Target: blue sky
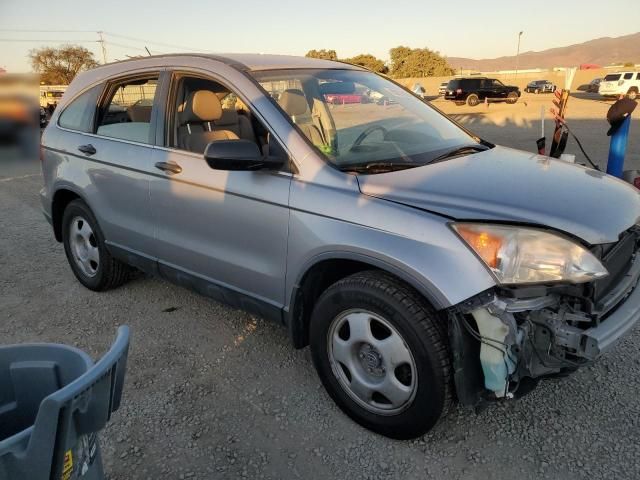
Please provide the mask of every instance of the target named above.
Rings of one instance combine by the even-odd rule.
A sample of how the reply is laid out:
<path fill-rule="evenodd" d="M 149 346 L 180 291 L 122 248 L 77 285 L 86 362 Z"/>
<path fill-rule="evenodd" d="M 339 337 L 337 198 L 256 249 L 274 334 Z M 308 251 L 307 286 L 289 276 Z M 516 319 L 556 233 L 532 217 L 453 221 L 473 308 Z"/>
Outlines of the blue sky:
<path fill-rule="evenodd" d="M 341 58 L 367 52 L 387 60 L 389 48 L 399 45 L 430 48 L 450 56 L 485 58 L 515 54 L 518 31 L 523 30 L 521 51 L 538 50 L 577 43 L 602 36 L 618 36 L 638 32 L 640 28 L 637 15 L 628 13 L 637 10 L 638 0 L 608 0 L 604 3 L 593 0 L 567 0 L 552 2 L 541 1 L 538 8 L 530 8 L 532 1 L 514 0 L 445 0 L 426 2 L 404 0 L 366 1 L 324 0 L 320 2 L 281 0 L 239 0 L 222 2 L 211 0 L 157 0 L 149 2 L 115 0 L 95 2 L 90 0 L 0 0 L 0 66 L 10 71 L 29 71 L 27 55 L 30 48 L 65 43 L 80 43 L 95 52 L 97 59 L 102 58 L 95 31 L 106 31 L 108 61 L 142 53 L 145 45 L 154 53 L 188 50 L 154 43 L 155 42 L 214 52 L 252 52 L 302 55 L 311 48 L 334 48 Z M 88 32 L 17 32 L 8 30 L 83 30 Z M 607 5 L 606 16 L 598 6 Z"/>

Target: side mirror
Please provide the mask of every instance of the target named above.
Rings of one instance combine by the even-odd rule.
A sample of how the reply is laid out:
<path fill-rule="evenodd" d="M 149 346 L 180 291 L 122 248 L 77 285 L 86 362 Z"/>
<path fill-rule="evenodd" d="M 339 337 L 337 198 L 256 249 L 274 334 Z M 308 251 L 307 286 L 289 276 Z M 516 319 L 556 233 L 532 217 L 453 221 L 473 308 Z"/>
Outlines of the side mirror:
<path fill-rule="evenodd" d="M 240 140 L 224 140 L 214 141 L 208 144 L 204 153 L 204 157 L 208 164 L 212 169 L 233 171 L 251 171 L 265 169 L 278 169 L 283 165 L 284 160 L 280 158 L 265 157 L 261 154 L 260 150 L 255 142 L 248 140 L 238 139 Z"/>

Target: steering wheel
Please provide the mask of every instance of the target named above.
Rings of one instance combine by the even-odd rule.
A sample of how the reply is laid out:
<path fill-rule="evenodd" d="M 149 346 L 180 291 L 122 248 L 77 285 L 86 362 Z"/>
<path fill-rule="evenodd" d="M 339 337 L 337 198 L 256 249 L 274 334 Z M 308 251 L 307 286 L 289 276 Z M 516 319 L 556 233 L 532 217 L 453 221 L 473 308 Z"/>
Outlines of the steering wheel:
<path fill-rule="evenodd" d="M 374 132 L 378 130 L 382 132 L 385 137 L 389 131 L 387 129 L 379 125 L 373 125 L 361 133 L 356 139 L 350 148 L 350 151 L 352 151 L 356 148 L 361 145 L 361 144 L 365 139 L 367 137 Z"/>

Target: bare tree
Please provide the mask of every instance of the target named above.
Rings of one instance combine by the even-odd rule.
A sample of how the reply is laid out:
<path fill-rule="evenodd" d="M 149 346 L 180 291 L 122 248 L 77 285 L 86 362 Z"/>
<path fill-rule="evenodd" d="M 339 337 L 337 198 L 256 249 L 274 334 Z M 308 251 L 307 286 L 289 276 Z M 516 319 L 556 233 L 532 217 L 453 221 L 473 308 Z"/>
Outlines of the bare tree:
<path fill-rule="evenodd" d="M 98 64 L 94 57 L 93 53 L 84 47 L 76 45 L 65 45 L 59 48 L 45 47 L 29 51 L 29 57 L 33 70 L 41 75 L 41 81 L 46 84 L 69 84 L 79 72 L 96 67 Z"/>

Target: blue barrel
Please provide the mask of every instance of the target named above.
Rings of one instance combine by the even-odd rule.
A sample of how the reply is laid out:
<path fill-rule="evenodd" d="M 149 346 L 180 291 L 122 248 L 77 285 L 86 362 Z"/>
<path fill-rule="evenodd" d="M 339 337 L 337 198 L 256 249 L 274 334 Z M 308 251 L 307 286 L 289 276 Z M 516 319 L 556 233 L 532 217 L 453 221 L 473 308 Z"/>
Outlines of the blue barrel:
<path fill-rule="evenodd" d="M 607 166 L 607 174 L 622 178 L 624 167 L 624 162 L 628 140 L 631 120 L 631 115 L 627 115 L 620 127 L 611 135 L 610 148 Z"/>

